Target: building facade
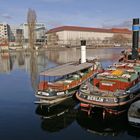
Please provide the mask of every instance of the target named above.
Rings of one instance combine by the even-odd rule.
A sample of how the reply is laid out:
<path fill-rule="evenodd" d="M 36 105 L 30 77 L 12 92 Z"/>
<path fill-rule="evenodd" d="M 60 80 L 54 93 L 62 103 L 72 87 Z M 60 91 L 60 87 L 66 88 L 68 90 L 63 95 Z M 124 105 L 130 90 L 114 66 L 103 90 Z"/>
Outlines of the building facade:
<path fill-rule="evenodd" d="M 36 39 L 36 40 L 40 40 L 41 39 L 45 36 L 46 28 L 45 24 L 43 23 L 36 23 L 35 31 Z M 29 37 L 27 36 L 29 36 L 28 33 L 28 24 L 26 23 L 23 24 L 22 25 L 21 23 L 20 28 L 23 29 L 23 37 L 25 42 L 28 42 Z"/>
<path fill-rule="evenodd" d="M 10 40 L 10 26 L 8 24 L 4 23 L 0 23 L 0 44 L 8 44 L 8 43 Z"/>
<path fill-rule="evenodd" d="M 123 36 L 124 39 L 131 39 L 132 34 L 130 30 L 126 29 L 120 29 L 114 28 L 110 29 L 94 28 L 83 27 L 69 26 L 64 26 L 60 27 L 54 28 L 47 32 L 47 42 L 48 46 L 51 45 L 69 46 L 79 46 L 80 44 L 80 40 L 87 40 L 87 45 L 92 46 L 96 44 L 109 44 L 113 43 L 113 37 L 116 36 L 116 37 L 120 35 Z"/>

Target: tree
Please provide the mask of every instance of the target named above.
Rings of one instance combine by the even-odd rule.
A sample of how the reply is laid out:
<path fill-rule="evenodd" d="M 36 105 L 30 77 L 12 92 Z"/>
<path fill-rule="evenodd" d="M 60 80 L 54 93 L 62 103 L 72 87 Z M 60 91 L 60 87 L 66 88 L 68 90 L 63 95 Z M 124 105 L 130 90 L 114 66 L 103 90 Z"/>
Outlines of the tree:
<path fill-rule="evenodd" d="M 30 9 L 29 8 L 27 16 L 28 30 L 29 44 L 30 48 L 32 49 L 36 48 L 34 47 L 35 39 L 35 33 L 36 19 L 36 12 L 34 10 Z"/>
<path fill-rule="evenodd" d="M 130 40 L 121 34 L 114 34 L 111 40 L 112 42 L 112 43 L 116 44 L 114 43 L 119 44 L 123 45 L 128 43 L 129 41 Z"/>

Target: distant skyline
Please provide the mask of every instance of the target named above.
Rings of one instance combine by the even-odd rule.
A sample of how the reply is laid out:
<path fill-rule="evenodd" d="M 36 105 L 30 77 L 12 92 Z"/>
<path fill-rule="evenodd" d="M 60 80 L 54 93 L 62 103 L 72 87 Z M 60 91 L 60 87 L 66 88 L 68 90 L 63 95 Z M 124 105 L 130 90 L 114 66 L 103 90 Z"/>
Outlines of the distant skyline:
<path fill-rule="evenodd" d="M 127 27 L 131 28 L 131 24 L 132 18 L 136 18 L 136 17 L 140 18 L 140 0 L 26 0 L 22 1 L 18 0 L 0 0 L 0 22 L 5 22 L 11 25 L 18 25 L 24 23 L 26 23 L 27 19 L 27 13 L 29 8 L 33 9 L 36 11 L 37 17 L 37 21 L 45 23 L 48 28 L 51 28 L 64 25 L 80 26 L 89 27 L 102 27 L 106 28 L 115 27 Z"/>

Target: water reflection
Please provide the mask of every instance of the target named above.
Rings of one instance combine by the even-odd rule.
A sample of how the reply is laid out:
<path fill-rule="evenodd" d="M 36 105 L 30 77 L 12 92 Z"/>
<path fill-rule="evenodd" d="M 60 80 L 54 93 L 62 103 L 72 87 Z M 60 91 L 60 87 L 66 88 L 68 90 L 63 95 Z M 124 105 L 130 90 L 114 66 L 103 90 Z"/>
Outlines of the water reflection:
<path fill-rule="evenodd" d="M 75 99 L 71 98 L 68 99 L 64 102 L 56 106 L 49 108 L 49 110 L 46 106 L 40 107 L 42 106 L 38 106 L 36 110 L 36 114 L 40 116 L 41 118 L 41 128 L 46 131 L 51 132 L 56 132 L 61 130 L 67 127 L 73 123 L 76 117 L 76 109 L 74 108 L 77 104 L 78 103 Z"/>
<path fill-rule="evenodd" d="M 31 83 L 32 87 L 35 91 L 36 92 L 37 91 L 38 79 L 38 74 L 37 61 L 37 56 L 35 52 L 33 52 L 31 53 L 30 64 L 30 71 Z"/>
<path fill-rule="evenodd" d="M 40 72 L 47 68 L 48 60 L 46 54 L 47 53 L 42 52 L 36 53 L 38 52 L 23 52 L 19 51 L 21 52 L 2 53 L 0 55 L 0 62 L 1 66 L 0 69 L 0 73 L 9 73 L 16 70 L 22 70 L 26 72 L 30 75 L 31 83 L 32 87 L 34 90 L 35 91 L 37 90 L 38 76 Z"/>
<path fill-rule="evenodd" d="M 74 49 L 59 50 L 51 51 L 33 52 L 32 53 L 28 52 L 16 52 L 4 53 L 0 53 L 0 62 L 1 66 L 0 69 L 0 73 L 8 73 L 13 70 L 18 69 L 22 69 L 30 73 L 30 69 L 32 69 L 31 71 L 33 70 L 31 65 L 34 63 L 36 69 L 38 69 L 38 72 L 42 71 L 47 68 L 51 67 L 51 64 L 57 64 L 64 63 L 72 61 L 78 61 L 80 57 L 80 49 L 72 48 Z M 122 49 L 116 48 L 112 49 L 87 49 L 87 58 L 90 58 L 98 56 L 101 60 L 102 61 L 109 60 L 110 63 L 113 61 L 111 60 L 115 61 L 118 59 L 118 55 L 119 55 Z M 49 62 L 50 64 L 50 65 L 48 64 Z"/>
<path fill-rule="evenodd" d="M 80 49 L 73 48 L 71 49 L 66 49 L 58 51 L 57 49 L 57 51 L 53 51 L 53 54 L 52 51 L 48 51 L 47 54 L 48 58 L 51 60 L 52 60 L 57 63 L 66 63 L 72 61 L 78 61 L 80 58 Z M 118 60 L 118 56 L 120 55 L 121 50 L 124 50 L 121 48 L 109 48 L 105 49 L 87 49 L 87 60 L 88 58 L 99 57 L 101 61 L 109 60 L 112 61 L 112 60 L 114 61 Z"/>
<path fill-rule="evenodd" d="M 78 124 L 88 132 L 89 132 L 95 135 L 105 136 L 109 136 L 116 137 L 123 134 L 125 135 L 126 134 L 132 136 L 136 138 L 139 138 L 140 136 L 139 129 L 137 128 L 135 128 L 130 125 L 129 124 L 127 120 L 127 114 L 125 114 L 118 116 L 109 116 L 103 120 L 102 115 L 99 111 L 94 114 L 92 115 L 94 116 L 88 116 L 87 113 L 80 111 L 78 111 L 76 119 Z"/>
<path fill-rule="evenodd" d="M 63 131 L 68 127 L 71 127 L 71 124 L 76 121 L 78 125 L 82 128 L 88 133 L 92 134 L 94 136 L 100 136 L 104 139 L 105 136 L 115 137 L 119 137 L 123 135 L 127 136 L 127 135 L 131 136 L 135 138 L 140 138 L 140 136 L 139 129 L 130 126 L 127 120 L 127 114 L 122 114 L 124 115 L 113 117 L 115 116 L 108 116 L 104 119 L 103 120 L 102 114 L 100 110 L 97 111 L 97 110 L 94 112 L 96 113 L 91 116 L 88 116 L 87 113 L 86 113 L 82 111 L 78 108 L 76 107 L 80 104 L 77 101 L 72 98 L 70 98 L 65 102 L 49 109 L 47 107 L 43 106 L 44 107 L 38 106 L 37 106 L 36 110 L 36 114 L 41 117 L 40 118 L 41 122 L 41 126 L 42 130 L 47 132 L 52 133 L 56 132 Z"/>
<path fill-rule="evenodd" d="M 79 49 L 73 48 L 71 49 L 61 50 L 57 51 L 59 50 L 55 51 L 57 50 L 53 51 L 48 51 L 47 54 L 48 58 L 53 61 L 60 64 L 74 61 L 78 61 L 80 57 L 80 53 Z"/>
<path fill-rule="evenodd" d="M 104 136 L 108 136 L 108 135 L 112 136 L 116 136 L 121 133 L 125 133 L 124 132 L 127 126 L 127 120 L 126 122 L 127 118 L 126 115 L 120 116 L 115 116 L 117 117 L 111 116 L 109 116 L 104 119 L 103 120 L 102 113 L 100 111 L 96 111 L 93 115 L 92 117 L 87 115 L 87 113 L 80 111 L 79 110 L 77 117 L 77 123 L 83 128 L 87 131 L 92 133 L 95 134 Z"/>
<path fill-rule="evenodd" d="M 41 71 L 43 71 L 48 68 L 53 67 L 59 64 L 68 62 L 73 61 L 78 61 L 80 57 L 80 49 L 72 48 L 73 49 L 47 51 L 33 52 L 24 52 L 18 51 L 20 52 L 1 53 L 0 56 L 0 62 L 1 66 L 0 69 L 0 73 L 10 73 L 11 71 L 20 70 L 18 69 L 23 70 L 29 74 L 31 78 L 31 83 L 32 87 L 35 91 L 37 90 L 38 76 Z M 115 49 L 87 49 L 87 58 L 91 58 L 97 56 L 101 59 L 102 62 L 106 61 L 107 62 L 102 64 L 113 64 L 112 59 L 113 61 L 117 60 L 118 56 L 120 53 L 122 49 L 118 49 L 114 48 Z"/>
<path fill-rule="evenodd" d="M 31 52 L 13 52 L 9 53 L 0 53 L 0 62 L 1 66 L 0 69 L 0 73 L 9 73 L 11 71 L 19 69 L 24 70 L 30 73 L 31 65 L 34 63 L 35 64 L 37 69 L 38 69 L 38 72 L 42 71 L 47 67 L 48 59 L 46 53 L 44 52 L 37 53 L 35 52 L 29 53 Z"/>
<path fill-rule="evenodd" d="M 57 51 L 48 51 L 33 53 L 33 54 L 25 52 L 20 52 L 0 53 L 0 85 L 1 92 L 0 96 L 1 102 L 1 124 L 0 133 L 2 139 L 28 139 L 30 136 L 30 139 L 58 139 L 58 137 L 61 139 L 71 138 L 75 138 L 75 136 L 81 139 L 95 139 L 99 138 L 100 140 L 105 138 L 110 139 L 114 138 L 117 139 L 132 139 L 132 140 L 136 138 L 140 139 L 140 129 L 133 128 L 128 124 L 126 115 L 121 118 L 111 118 L 109 117 L 103 120 L 102 118 L 102 114 L 96 114 L 90 117 L 82 112 L 76 108 L 77 102 L 71 98 L 73 100 L 65 102 L 68 104 L 63 104 L 59 105 L 52 109 L 48 110 L 43 107 L 37 106 L 35 114 L 35 106 L 33 102 L 35 97 L 31 90 L 31 86 L 36 89 L 36 83 L 37 75 L 42 71 L 49 68 L 66 62 L 78 60 L 80 57 L 80 49 L 70 49 L 67 51 L 63 50 Z M 95 55 L 100 57 L 102 62 L 103 62 L 104 66 L 111 64 L 118 59 L 119 56 L 122 49 L 117 49 L 109 49 L 87 50 L 87 56 L 90 57 Z M 44 131 L 52 134 L 44 135 Z M 64 133 L 53 133 L 59 131 Z M 43 131 L 40 131 L 40 127 L 41 127 Z M 71 129 L 65 129 L 69 127 Z M 27 85 L 31 83 L 31 85 Z M 38 127 L 38 123 L 40 124 Z"/>
<path fill-rule="evenodd" d="M 0 73 L 9 73 L 12 67 L 10 62 L 12 62 L 10 60 L 9 53 L 2 53 L 0 56 Z"/>
<path fill-rule="evenodd" d="M 20 66 L 23 66 L 25 63 L 25 59 L 23 58 L 25 58 L 22 52 L 19 52 L 18 55 L 18 59 L 17 57 L 18 61 L 18 65 Z"/>
<path fill-rule="evenodd" d="M 130 126 L 127 128 L 127 131 L 128 135 L 129 135 L 135 138 L 140 138 L 140 129 L 139 128 L 135 128 Z"/>

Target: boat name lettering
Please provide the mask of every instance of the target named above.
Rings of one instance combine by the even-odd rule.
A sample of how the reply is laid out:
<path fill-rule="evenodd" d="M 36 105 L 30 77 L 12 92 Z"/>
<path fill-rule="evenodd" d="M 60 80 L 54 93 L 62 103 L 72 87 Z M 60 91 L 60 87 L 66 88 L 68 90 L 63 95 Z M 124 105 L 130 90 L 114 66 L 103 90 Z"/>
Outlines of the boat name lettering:
<path fill-rule="evenodd" d="M 102 85 L 110 86 L 114 86 L 110 83 L 102 83 Z"/>
<path fill-rule="evenodd" d="M 45 92 L 40 92 L 43 94 L 41 95 L 48 96 L 49 96 L 49 93 Z"/>
<path fill-rule="evenodd" d="M 92 100 L 96 101 L 103 102 L 103 98 L 99 97 L 92 96 L 88 96 L 87 98 L 88 100 Z"/>

